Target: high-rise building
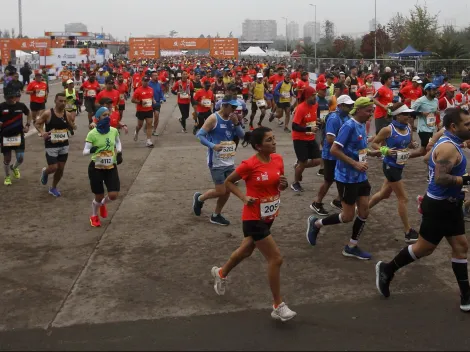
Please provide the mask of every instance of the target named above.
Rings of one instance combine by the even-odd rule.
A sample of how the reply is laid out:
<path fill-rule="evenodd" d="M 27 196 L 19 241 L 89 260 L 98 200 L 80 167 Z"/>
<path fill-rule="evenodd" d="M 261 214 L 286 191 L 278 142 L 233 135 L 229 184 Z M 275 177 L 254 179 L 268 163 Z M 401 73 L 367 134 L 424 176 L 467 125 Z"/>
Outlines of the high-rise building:
<path fill-rule="evenodd" d="M 300 35 L 299 34 L 299 25 L 297 22 L 291 21 L 287 26 L 287 37 L 289 41 L 291 41 L 299 39 Z"/>
<path fill-rule="evenodd" d="M 304 38 L 310 38 L 311 42 L 315 42 L 316 40 L 317 44 L 321 36 L 321 24 L 320 22 L 316 22 L 310 21 L 312 22 L 306 22 L 303 28 L 304 36 Z M 316 29 L 316 33 L 315 32 L 315 27 Z M 315 39 L 315 33 L 316 37 Z"/>
<path fill-rule="evenodd" d="M 246 19 L 242 25 L 242 36 L 243 40 L 247 41 L 252 40 L 267 41 L 271 41 L 275 39 L 277 35 L 277 24 L 275 20 L 252 20 Z"/>
<path fill-rule="evenodd" d="M 68 23 L 70 24 L 65 24 L 65 32 L 88 32 L 87 26 L 85 24 L 81 23 Z"/>

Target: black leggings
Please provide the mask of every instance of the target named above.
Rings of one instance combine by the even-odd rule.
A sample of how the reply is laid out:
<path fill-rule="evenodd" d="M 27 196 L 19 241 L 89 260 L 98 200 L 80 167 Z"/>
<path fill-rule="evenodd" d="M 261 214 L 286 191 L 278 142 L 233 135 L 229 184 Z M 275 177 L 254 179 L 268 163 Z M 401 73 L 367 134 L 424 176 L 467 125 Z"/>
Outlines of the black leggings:
<path fill-rule="evenodd" d="M 178 103 L 179 108 L 182 116 L 181 120 L 181 124 L 184 129 L 186 129 L 186 121 L 189 117 L 190 109 L 190 104 L 182 104 Z"/>

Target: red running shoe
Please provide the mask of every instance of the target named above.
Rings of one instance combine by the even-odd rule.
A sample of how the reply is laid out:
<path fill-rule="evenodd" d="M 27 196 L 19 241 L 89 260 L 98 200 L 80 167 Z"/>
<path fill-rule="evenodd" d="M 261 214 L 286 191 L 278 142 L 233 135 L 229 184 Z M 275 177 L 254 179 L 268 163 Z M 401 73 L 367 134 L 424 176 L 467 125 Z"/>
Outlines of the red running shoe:
<path fill-rule="evenodd" d="M 424 198 L 422 195 L 418 195 L 416 199 L 418 204 L 418 211 L 421 215 L 422 213 L 421 204 Z"/>
<path fill-rule="evenodd" d="M 100 214 L 101 218 L 107 218 L 108 216 L 107 208 L 106 205 L 102 205 L 99 209 Z"/>
<path fill-rule="evenodd" d="M 100 227 L 101 225 L 100 218 L 97 216 L 91 216 L 90 219 L 90 223 L 92 227 Z"/>

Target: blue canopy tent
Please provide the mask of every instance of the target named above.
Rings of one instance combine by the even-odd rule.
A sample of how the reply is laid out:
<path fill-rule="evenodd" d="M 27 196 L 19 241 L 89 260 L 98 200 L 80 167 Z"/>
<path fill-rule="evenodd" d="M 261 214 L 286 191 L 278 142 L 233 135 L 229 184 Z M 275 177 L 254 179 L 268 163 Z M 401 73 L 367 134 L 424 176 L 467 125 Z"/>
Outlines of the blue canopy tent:
<path fill-rule="evenodd" d="M 415 49 L 410 45 L 409 44 L 406 48 L 401 51 L 397 53 L 391 53 L 387 54 L 391 57 L 398 58 L 414 58 L 419 57 L 432 55 L 432 52 L 420 52 Z"/>

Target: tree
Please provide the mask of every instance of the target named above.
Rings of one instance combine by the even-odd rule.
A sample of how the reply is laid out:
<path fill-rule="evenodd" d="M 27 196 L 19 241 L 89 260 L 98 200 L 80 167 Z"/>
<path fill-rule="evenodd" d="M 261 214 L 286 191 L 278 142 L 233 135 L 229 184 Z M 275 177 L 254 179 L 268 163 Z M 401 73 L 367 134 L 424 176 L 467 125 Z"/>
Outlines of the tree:
<path fill-rule="evenodd" d="M 204 38 L 206 37 L 202 34 L 198 37 L 200 38 Z"/>
<path fill-rule="evenodd" d="M 11 38 L 10 33 L 8 29 L 4 29 L 3 34 L 3 38 Z"/>
<path fill-rule="evenodd" d="M 347 58 L 354 58 L 356 57 L 358 53 L 356 48 L 355 45 L 354 39 L 352 37 L 345 35 L 341 35 L 343 36 L 338 37 L 334 40 L 333 45 L 334 52 L 336 57 Z"/>
<path fill-rule="evenodd" d="M 307 57 L 314 57 L 315 55 L 315 50 L 314 45 L 310 44 L 304 44 L 304 45 L 300 47 L 301 51 L 301 53 Z"/>
<path fill-rule="evenodd" d="M 405 30 L 407 41 L 417 49 L 417 50 L 424 51 L 431 49 L 436 37 L 437 37 L 438 15 L 432 15 L 428 10 L 427 6 L 415 5 L 415 9 L 410 11 L 410 17 L 407 21 Z"/>
<path fill-rule="evenodd" d="M 406 28 L 407 18 L 400 13 L 396 13 L 390 20 L 386 26 L 387 33 L 391 40 L 391 50 L 397 51 L 401 51 L 405 47 L 406 43 Z"/>
<path fill-rule="evenodd" d="M 442 59 L 455 59 L 464 58 L 466 55 L 468 58 L 468 52 L 465 47 L 458 38 L 459 34 L 452 26 L 449 26 L 444 28 L 443 32 L 439 36 L 436 41 L 434 51 L 437 56 Z"/>
<path fill-rule="evenodd" d="M 211 35 L 207 35 L 206 38 L 211 38 Z"/>
<path fill-rule="evenodd" d="M 233 38 L 233 34 L 231 30 L 228 36 L 228 38 Z"/>
<path fill-rule="evenodd" d="M 330 20 L 326 20 L 323 25 L 323 35 L 325 39 L 326 43 L 332 44 L 335 38 L 334 23 L 331 21 Z"/>
<path fill-rule="evenodd" d="M 373 30 L 371 32 L 363 36 L 360 48 L 360 52 L 361 52 L 364 58 L 370 59 L 374 58 L 375 52 L 375 34 Z M 377 56 L 383 55 L 391 50 L 391 41 L 388 35 L 383 26 L 378 26 L 377 31 Z"/>
<path fill-rule="evenodd" d="M 172 38 L 174 38 L 178 33 L 177 31 L 173 30 L 172 29 L 169 33 L 169 37 Z"/>

